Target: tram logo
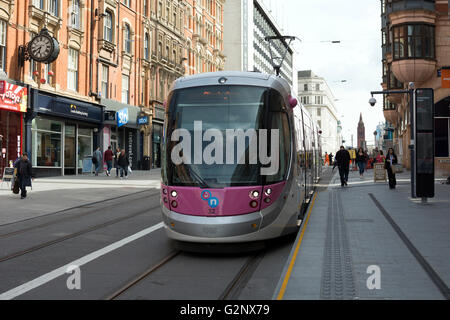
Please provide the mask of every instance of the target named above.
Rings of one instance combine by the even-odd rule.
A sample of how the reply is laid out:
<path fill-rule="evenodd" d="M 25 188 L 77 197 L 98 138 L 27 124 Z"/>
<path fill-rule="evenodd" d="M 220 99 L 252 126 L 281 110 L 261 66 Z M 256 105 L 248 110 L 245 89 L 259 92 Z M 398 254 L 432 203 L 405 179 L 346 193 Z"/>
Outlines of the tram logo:
<path fill-rule="evenodd" d="M 280 134 L 279 129 L 274 129 L 270 130 L 262 129 L 257 130 L 253 129 L 244 130 L 242 129 L 230 129 L 224 130 L 214 129 L 209 129 L 203 132 L 203 125 L 202 121 L 194 121 L 194 137 L 189 130 L 181 128 L 174 130 L 171 136 L 171 142 L 180 142 L 172 148 L 171 155 L 172 162 L 176 165 L 187 164 L 189 165 L 193 163 L 197 165 L 205 164 L 208 165 L 222 165 L 226 163 L 228 165 L 258 164 L 258 158 L 261 165 L 261 175 L 274 175 L 279 171 L 280 165 Z M 211 142 L 204 149 L 202 144 Z M 270 135 L 270 156 L 269 153 L 269 133 Z M 225 131 L 225 137 L 223 133 Z"/>
<path fill-rule="evenodd" d="M 208 190 L 203 190 L 201 194 L 201 198 L 203 201 L 207 201 L 209 206 L 214 209 L 214 208 L 218 207 L 219 203 L 219 202 L 218 198 L 212 196 L 211 192 Z"/>

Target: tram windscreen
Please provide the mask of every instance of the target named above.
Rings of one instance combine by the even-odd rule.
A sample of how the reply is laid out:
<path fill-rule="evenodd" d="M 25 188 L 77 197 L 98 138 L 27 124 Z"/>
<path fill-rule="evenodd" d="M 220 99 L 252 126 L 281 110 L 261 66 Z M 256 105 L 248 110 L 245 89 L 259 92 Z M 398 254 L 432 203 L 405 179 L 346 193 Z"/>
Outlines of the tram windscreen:
<path fill-rule="evenodd" d="M 260 129 L 267 128 L 267 123 L 278 122 L 268 119 L 272 115 L 267 105 L 271 102 L 269 88 L 242 86 L 209 86 L 176 90 L 169 100 L 169 112 L 167 122 L 167 131 L 165 155 L 163 170 L 163 178 L 168 184 L 178 186 L 199 186 L 205 188 L 220 188 L 233 186 L 256 185 L 261 185 L 263 181 L 259 156 L 258 134 Z M 286 165 L 283 163 L 275 176 L 283 178 Z M 281 130 L 280 136 L 285 132 Z M 271 153 L 269 144 L 269 155 Z"/>

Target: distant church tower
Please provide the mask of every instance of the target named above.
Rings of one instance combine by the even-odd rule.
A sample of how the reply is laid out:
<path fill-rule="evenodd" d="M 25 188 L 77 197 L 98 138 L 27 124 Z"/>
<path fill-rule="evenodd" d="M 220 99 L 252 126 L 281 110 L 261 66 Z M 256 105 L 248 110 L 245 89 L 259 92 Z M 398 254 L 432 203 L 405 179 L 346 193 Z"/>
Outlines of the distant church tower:
<path fill-rule="evenodd" d="M 365 132 L 365 128 L 364 123 L 362 119 L 362 113 L 360 113 L 360 119 L 358 124 L 357 133 L 357 146 L 358 148 L 361 147 L 364 149 L 366 149 Z"/>

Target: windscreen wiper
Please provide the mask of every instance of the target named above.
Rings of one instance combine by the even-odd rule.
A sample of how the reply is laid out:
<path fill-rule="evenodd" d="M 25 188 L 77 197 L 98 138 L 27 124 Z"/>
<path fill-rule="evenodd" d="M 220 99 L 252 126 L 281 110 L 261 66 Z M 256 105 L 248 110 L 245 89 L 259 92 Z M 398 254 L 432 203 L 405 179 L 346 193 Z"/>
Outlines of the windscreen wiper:
<path fill-rule="evenodd" d="M 203 188 L 209 188 L 209 186 L 205 180 L 194 170 L 192 166 L 188 167 L 187 167 L 189 171 L 191 177 L 194 177 L 196 181 L 202 189 Z"/>

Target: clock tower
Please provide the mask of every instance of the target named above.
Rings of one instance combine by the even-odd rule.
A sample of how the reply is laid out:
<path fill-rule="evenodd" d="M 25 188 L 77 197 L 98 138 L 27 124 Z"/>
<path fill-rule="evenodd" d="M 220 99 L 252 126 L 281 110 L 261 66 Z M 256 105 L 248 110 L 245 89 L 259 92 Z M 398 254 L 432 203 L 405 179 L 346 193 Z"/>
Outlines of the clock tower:
<path fill-rule="evenodd" d="M 360 119 L 358 124 L 357 133 L 357 148 L 361 147 L 365 150 L 367 146 L 366 147 L 365 134 L 365 128 L 364 123 L 362 119 L 362 113 L 360 113 Z"/>

